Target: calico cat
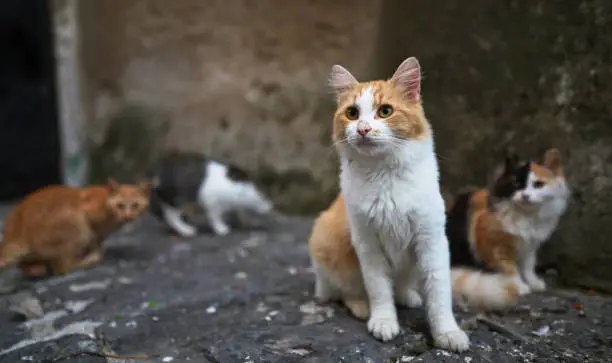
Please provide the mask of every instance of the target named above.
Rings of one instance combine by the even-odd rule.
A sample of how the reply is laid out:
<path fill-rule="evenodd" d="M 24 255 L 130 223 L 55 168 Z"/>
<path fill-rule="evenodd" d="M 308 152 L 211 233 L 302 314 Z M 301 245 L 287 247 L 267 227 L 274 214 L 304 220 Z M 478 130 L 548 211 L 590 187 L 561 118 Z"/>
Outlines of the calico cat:
<path fill-rule="evenodd" d="M 439 173 L 431 127 L 425 116 L 421 101 L 420 86 L 421 74 L 418 59 L 411 57 L 402 62 L 390 79 L 359 83 L 347 69 L 337 65 L 332 67 L 331 84 L 336 93 L 338 106 L 333 118 L 333 139 L 339 155 L 341 168 L 340 179 L 341 192 L 331 206 L 318 217 L 314 225 L 309 242 L 309 249 L 316 276 L 315 296 L 318 301 L 341 300 L 357 318 L 368 319 L 367 328 L 378 340 L 387 341 L 397 336 L 400 331 L 395 302 L 410 307 L 424 305 L 434 341 L 437 346 L 454 351 L 463 351 L 469 348 L 469 339 L 457 324 L 452 309 L 449 250 L 445 230 L 445 204 L 441 195 L 438 177 Z"/>
<path fill-rule="evenodd" d="M 470 190 L 457 196 L 447 215 L 447 234 L 450 244 L 453 286 L 453 291 L 457 300 L 484 309 L 499 309 L 513 304 L 518 296 L 534 291 L 543 291 L 546 287 L 545 282 L 536 275 L 535 270 L 538 248 L 551 236 L 566 208 L 570 193 L 564 174 L 559 151 L 555 148 L 545 152 L 543 165 L 530 161 L 520 161 L 515 152 L 507 155 L 503 167 L 496 171 L 492 184 L 488 189 Z"/>
<path fill-rule="evenodd" d="M 16 263 L 26 277 L 41 277 L 51 274 L 57 275 L 64 274 L 100 263 L 103 257 L 103 242 L 107 236 L 127 223 L 135 220 L 147 209 L 150 183 L 144 182 L 139 185 L 119 184 L 111 178 L 105 186 L 91 186 L 83 188 L 76 188 L 59 185 L 47 186 L 25 197 L 11 212 L 4 223 L 3 234 L 3 241 L 0 245 L 0 269 Z"/>
<path fill-rule="evenodd" d="M 164 221 L 171 228 L 183 237 L 194 237 L 197 233 L 196 227 L 186 222 L 184 212 L 190 206 L 192 210 L 205 209 L 210 226 L 217 235 L 227 235 L 230 231 L 230 227 L 225 220 L 226 215 L 232 212 L 237 212 L 239 216 L 244 217 L 246 213 L 252 212 L 262 215 L 272 213 L 273 205 L 257 188 L 244 171 L 233 165 L 225 164 L 212 160 L 199 153 L 174 151 L 166 153 L 155 165 L 150 173 L 153 181 L 153 188 L 150 200 L 152 214 Z"/>

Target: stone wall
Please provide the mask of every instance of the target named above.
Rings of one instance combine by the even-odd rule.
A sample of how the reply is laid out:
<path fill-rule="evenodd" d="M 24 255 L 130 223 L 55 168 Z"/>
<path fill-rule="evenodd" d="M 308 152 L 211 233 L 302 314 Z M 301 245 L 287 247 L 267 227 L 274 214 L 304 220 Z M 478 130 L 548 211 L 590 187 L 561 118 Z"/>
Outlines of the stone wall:
<path fill-rule="evenodd" d="M 109 116 L 133 102 L 169 115 L 170 129 L 163 142 L 166 147 L 199 150 L 223 160 L 233 161 L 255 173 L 284 211 L 314 213 L 327 205 L 337 188 L 335 153 L 329 146 L 330 113 L 334 105 L 325 83 L 330 64 L 342 63 L 362 78 L 389 76 L 402 59 L 410 55 L 418 56 L 423 66 L 425 107 L 436 133 L 444 187 L 452 192 L 467 184 L 481 185 L 508 145 L 518 148 L 525 157 L 536 157 L 552 145 L 562 150 L 573 195 L 571 204 L 559 230 L 542 253 L 543 266 L 557 267 L 564 282 L 612 291 L 612 244 L 607 242 L 612 232 L 612 163 L 612 128 L 609 122 L 612 68 L 608 67 L 612 44 L 611 3 L 596 0 L 575 2 L 509 1 L 500 3 L 478 0 L 468 3 L 451 0 L 432 3 L 400 0 L 363 1 L 325 1 L 151 0 L 108 0 L 81 2 L 81 23 L 90 115 L 89 132 L 95 145 L 104 144 L 100 139 Z M 112 151 L 121 160 L 125 153 Z M 135 168 L 146 163 L 131 162 Z"/>
<path fill-rule="evenodd" d="M 425 76 L 423 88 L 425 108 L 436 132 L 442 172 L 442 184 L 452 191 L 466 184 L 482 185 L 491 169 L 500 159 L 506 147 L 514 146 L 526 157 L 538 158 L 549 146 L 561 148 L 566 164 L 566 172 L 573 190 L 572 202 L 557 232 L 541 254 L 543 265 L 557 268 L 563 281 L 569 284 L 612 291 L 612 207 L 612 125 L 610 119 L 612 108 L 612 69 L 610 63 L 612 44 L 612 3 L 602 1 L 552 2 L 540 0 L 528 2 L 512 1 L 503 2 L 473 1 L 468 3 L 449 0 L 431 4 L 398 0 L 387 0 L 382 10 L 382 30 L 373 75 L 387 76 L 407 54 L 420 57 Z"/>
<path fill-rule="evenodd" d="M 166 147 L 201 151 L 219 159 L 233 162 L 254 172 L 284 210 L 295 212 L 315 212 L 325 206 L 336 189 L 336 163 L 328 129 L 333 99 L 327 88 L 327 74 L 332 63 L 339 62 L 358 72 L 367 68 L 374 39 L 378 14 L 378 1 L 323 0 L 299 1 L 264 0 L 260 1 L 220 0 L 106 0 L 81 2 L 81 23 L 90 113 L 89 133 L 95 145 L 101 145 L 108 119 L 128 102 L 168 112 L 171 126 L 164 142 Z M 101 152 L 129 158 L 127 153 L 103 148 Z M 129 161 L 136 168 L 145 163 Z"/>

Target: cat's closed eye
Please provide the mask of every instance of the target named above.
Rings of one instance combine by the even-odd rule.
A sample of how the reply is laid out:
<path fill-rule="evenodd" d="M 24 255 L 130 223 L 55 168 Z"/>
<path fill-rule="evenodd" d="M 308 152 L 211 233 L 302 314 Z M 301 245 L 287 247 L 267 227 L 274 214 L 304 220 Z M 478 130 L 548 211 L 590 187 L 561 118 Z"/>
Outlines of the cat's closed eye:
<path fill-rule="evenodd" d="M 539 180 L 537 180 L 532 183 L 533 187 L 537 189 L 542 188 L 545 184 L 545 183 Z"/>
<path fill-rule="evenodd" d="M 116 206 L 119 210 L 123 210 L 125 208 L 125 204 L 122 202 L 120 202 L 116 204 Z"/>
<path fill-rule="evenodd" d="M 134 202 L 131 204 L 131 208 L 134 210 L 138 209 L 139 208 L 139 204 L 138 202 Z"/>

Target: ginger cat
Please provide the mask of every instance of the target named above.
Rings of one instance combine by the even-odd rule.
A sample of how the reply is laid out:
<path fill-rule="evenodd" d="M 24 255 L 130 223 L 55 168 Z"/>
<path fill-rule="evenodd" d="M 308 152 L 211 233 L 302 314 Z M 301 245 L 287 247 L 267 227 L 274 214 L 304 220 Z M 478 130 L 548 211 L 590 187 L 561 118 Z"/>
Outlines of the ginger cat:
<path fill-rule="evenodd" d="M 14 208 L 5 221 L 3 233 L 3 241 L 0 245 L 0 270 L 16 262 L 26 277 L 41 277 L 50 274 L 64 274 L 100 263 L 103 257 L 102 244 L 106 237 L 126 223 L 135 220 L 148 208 L 148 197 L 151 187 L 150 183 L 144 182 L 139 185 L 121 185 L 110 178 L 106 186 L 91 186 L 83 188 L 75 188 L 58 185 L 45 187 L 29 195 Z"/>
<path fill-rule="evenodd" d="M 487 310 L 500 309 L 513 304 L 519 295 L 545 290 L 546 284 L 537 276 L 535 270 L 538 248 L 551 236 L 566 208 L 570 193 L 564 174 L 559 151 L 555 149 L 550 149 L 545 153 L 543 165 L 530 161 L 520 162 L 515 152 L 507 155 L 503 168 L 497 171 L 490 188 L 468 191 L 458 195 L 447 214 L 447 235 L 450 242 L 453 288 L 453 294 L 458 301 Z"/>
<path fill-rule="evenodd" d="M 338 65 L 332 67 L 331 84 L 336 93 L 338 106 L 333 118 L 333 139 L 339 155 L 341 168 L 340 179 L 341 193 L 333 203 L 315 222 L 309 243 L 309 249 L 316 275 L 315 296 L 319 301 L 341 300 L 357 318 L 368 319 L 367 328 L 378 340 L 387 341 L 397 336 L 400 330 L 395 303 L 413 307 L 424 304 L 435 345 L 453 351 L 463 351 L 469 348 L 469 338 L 459 327 L 453 314 L 452 307 L 450 263 L 448 243 L 445 233 L 445 204 L 440 191 L 439 173 L 431 127 L 425 116 L 421 101 L 420 87 L 421 73 L 417 58 L 411 57 L 402 62 L 391 79 L 359 83 L 348 70 Z"/>

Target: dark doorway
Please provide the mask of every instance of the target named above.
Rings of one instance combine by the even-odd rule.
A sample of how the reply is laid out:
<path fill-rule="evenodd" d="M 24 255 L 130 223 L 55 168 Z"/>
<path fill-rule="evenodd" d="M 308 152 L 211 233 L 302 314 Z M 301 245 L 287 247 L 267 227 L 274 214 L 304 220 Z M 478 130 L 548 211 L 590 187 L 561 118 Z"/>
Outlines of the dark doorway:
<path fill-rule="evenodd" d="M 51 15 L 48 0 L 1 0 L 0 5 L 0 200 L 9 200 L 19 198 L 32 191 L 45 185 L 61 182 L 59 129 L 56 108 L 55 85 L 55 71 Z"/>

